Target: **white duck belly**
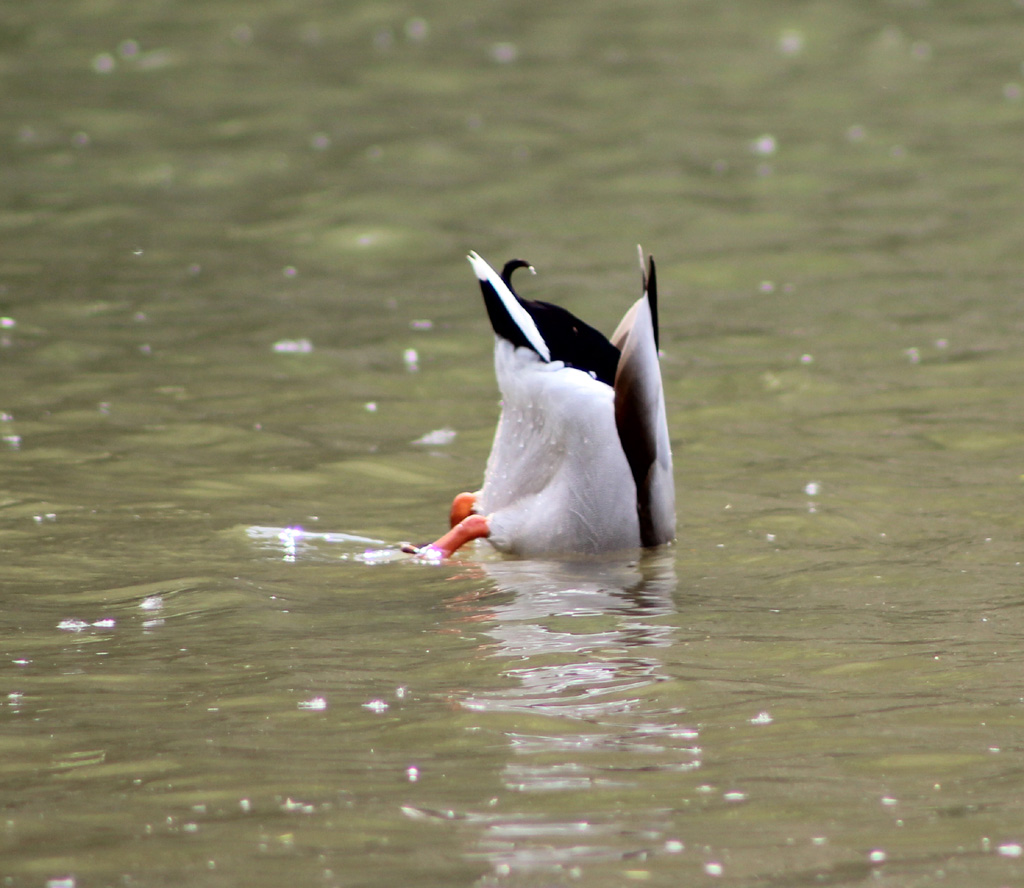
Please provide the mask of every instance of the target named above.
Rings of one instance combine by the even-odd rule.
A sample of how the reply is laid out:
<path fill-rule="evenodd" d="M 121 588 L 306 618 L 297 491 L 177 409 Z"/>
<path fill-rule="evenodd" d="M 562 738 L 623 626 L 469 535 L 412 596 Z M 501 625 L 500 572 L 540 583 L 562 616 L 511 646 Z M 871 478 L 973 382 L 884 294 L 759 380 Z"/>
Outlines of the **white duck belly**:
<path fill-rule="evenodd" d="M 589 554 L 637 547 L 641 544 L 635 483 L 619 439 L 614 412 L 614 389 L 583 371 L 565 366 L 561 361 L 543 362 L 534 352 L 496 336 L 495 361 L 497 379 L 503 398 L 503 406 L 476 511 L 490 518 L 490 543 L 500 551 L 529 557 L 548 554 L 571 553 Z"/>

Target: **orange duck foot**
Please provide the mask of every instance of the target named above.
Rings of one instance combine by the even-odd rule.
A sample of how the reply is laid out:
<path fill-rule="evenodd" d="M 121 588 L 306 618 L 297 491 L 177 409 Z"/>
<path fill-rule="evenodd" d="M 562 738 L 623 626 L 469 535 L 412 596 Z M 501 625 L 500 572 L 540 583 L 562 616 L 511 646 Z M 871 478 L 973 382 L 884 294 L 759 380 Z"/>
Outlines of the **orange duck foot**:
<path fill-rule="evenodd" d="M 432 543 L 414 550 L 413 554 L 425 558 L 441 560 L 449 558 L 454 552 L 467 543 L 476 539 L 489 536 L 489 519 L 485 516 L 474 514 L 470 514 L 453 526 L 451 530 Z"/>
<path fill-rule="evenodd" d="M 453 528 L 466 518 L 473 513 L 478 494 L 469 492 L 462 492 L 455 496 L 450 511 L 450 527 Z"/>

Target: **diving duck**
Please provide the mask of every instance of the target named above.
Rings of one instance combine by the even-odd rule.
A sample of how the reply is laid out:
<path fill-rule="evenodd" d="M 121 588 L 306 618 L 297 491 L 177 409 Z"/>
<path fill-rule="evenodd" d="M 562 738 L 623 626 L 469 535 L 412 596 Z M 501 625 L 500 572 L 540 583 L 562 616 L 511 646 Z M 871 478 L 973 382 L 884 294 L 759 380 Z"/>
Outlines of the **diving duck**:
<path fill-rule="evenodd" d="M 474 251 L 467 257 L 478 279 L 495 338 L 495 369 L 503 407 L 480 491 L 456 495 L 450 513 L 451 530 L 418 553 L 434 559 L 445 559 L 469 541 L 483 537 L 499 552 L 526 557 L 592 554 L 664 544 L 675 538 L 674 479 L 658 353 L 659 342 L 656 276 L 653 256 L 646 266 L 640 249 L 643 295 L 626 313 L 610 340 L 562 307 L 519 297 L 512 286 L 512 272 L 531 265 L 517 258 L 506 263 L 500 275 Z"/>

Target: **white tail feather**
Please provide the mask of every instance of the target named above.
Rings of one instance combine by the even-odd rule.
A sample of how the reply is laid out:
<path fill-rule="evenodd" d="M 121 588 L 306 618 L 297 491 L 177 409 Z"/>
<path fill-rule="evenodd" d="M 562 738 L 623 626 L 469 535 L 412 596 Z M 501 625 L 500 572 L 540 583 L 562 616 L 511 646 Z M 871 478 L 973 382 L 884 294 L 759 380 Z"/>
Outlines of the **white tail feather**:
<path fill-rule="evenodd" d="M 533 319 L 493 268 L 474 251 L 470 251 L 467 257 L 480 281 L 489 283 L 501 300 L 509 315 L 531 345 L 545 361 L 550 361 L 550 351 Z"/>

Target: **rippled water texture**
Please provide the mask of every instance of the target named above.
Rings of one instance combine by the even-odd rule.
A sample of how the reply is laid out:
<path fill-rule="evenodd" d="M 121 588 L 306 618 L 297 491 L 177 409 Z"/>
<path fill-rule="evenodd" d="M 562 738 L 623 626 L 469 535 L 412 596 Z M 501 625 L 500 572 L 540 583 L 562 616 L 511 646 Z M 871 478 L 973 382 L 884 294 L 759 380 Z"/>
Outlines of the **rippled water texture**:
<path fill-rule="evenodd" d="M 1023 219 L 1024 5 L 1013 0 L 573 3 L 43 0 L 5 4 L 0 28 L 0 886 L 510 886 L 1012 886 L 1024 881 L 1024 705 L 1021 523 L 1024 393 Z M 465 254 L 533 262 L 523 294 L 561 303 L 608 333 L 638 292 L 637 241 L 659 260 L 663 362 L 678 494 L 678 544 L 631 561 L 572 564 L 499 560 L 480 548 L 444 565 L 413 563 L 398 547 L 438 535 L 452 494 L 479 485 L 498 410 L 488 323 Z"/>

